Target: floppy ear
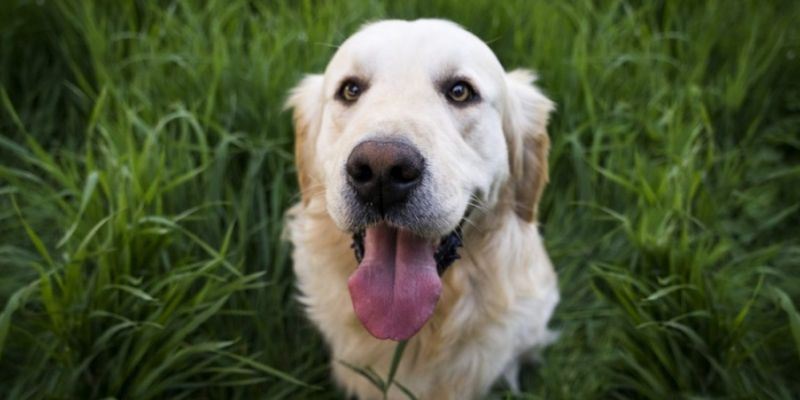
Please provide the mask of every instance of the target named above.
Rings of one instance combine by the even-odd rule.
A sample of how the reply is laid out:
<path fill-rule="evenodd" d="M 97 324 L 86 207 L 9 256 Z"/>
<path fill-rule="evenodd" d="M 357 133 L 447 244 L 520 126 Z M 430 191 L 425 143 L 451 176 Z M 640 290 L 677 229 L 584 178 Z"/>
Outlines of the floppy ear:
<path fill-rule="evenodd" d="M 510 184 L 514 210 L 519 217 L 528 222 L 535 221 L 540 196 L 548 180 L 548 154 L 550 144 L 546 129 L 549 116 L 554 107 L 553 102 L 546 98 L 533 83 L 537 77 L 528 70 L 515 70 L 506 75 L 507 92 L 507 101 L 503 124 L 508 143 L 511 177 Z"/>
<path fill-rule="evenodd" d="M 308 75 L 295 87 L 291 90 L 290 95 L 285 105 L 285 109 L 291 108 L 293 112 L 293 120 L 295 132 L 295 162 L 297 170 L 299 186 L 303 203 L 308 204 L 315 174 L 312 170 L 313 149 L 319 127 L 322 109 L 323 85 L 323 75 Z"/>

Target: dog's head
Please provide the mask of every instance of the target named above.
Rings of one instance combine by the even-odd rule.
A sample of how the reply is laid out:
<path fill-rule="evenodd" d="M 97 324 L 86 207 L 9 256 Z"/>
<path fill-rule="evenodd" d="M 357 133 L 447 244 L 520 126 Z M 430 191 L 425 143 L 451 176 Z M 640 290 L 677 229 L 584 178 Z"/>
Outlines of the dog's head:
<path fill-rule="evenodd" d="M 402 340 L 414 335 L 430 317 L 442 289 L 434 257 L 444 239 L 456 231 L 470 212 L 508 209 L 529 223 L 535 219 L 537 202 L 547 179 L 547 155 L 549 143 L 545 128 L 552 104 L 532 83 L 535 77 L 525 70 L 506 73 L 490 49 L 478 38 L 454 24 L 439 20 L 386 21 L 370 24 L 344 42 L 329 63 L 324 74 L 307 76 L 292 92 L 287 105 L 293 108 L 296 133 L 296 158 L 303 203 L 324 198 L 328 214 L 342 230 L 365 234 L 363 260 L 348 282 L 355 312 L 374 337 Z"/>

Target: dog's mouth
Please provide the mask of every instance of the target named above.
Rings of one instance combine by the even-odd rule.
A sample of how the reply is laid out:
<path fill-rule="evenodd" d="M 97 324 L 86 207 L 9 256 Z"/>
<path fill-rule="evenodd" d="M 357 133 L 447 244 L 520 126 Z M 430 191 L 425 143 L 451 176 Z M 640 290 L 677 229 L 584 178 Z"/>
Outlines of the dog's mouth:
<path fill-rule="evenodd" d="M 442 288 L 440 276 L 459 257 L 458 248 L 462 246 L 461 226 L 442 238 L 434 240 L 422 237 L 406 229 L 394 227 L 382 222 L 353 235 L 353 247 L 359 266 L 347 281 L 355 313 L 370 334 L 380 339 L 404 340 L 414 336 L 431 317 L 440 296 Z"/>

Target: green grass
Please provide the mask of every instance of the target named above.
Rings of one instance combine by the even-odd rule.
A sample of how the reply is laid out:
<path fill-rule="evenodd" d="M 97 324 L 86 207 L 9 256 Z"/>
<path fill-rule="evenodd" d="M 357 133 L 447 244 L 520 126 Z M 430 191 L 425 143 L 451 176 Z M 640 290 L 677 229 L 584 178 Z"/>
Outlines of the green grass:
<path fill-rule="evenodd" d="M 507 67 L 536 68 L 542 88 L 559 104 L 551 124 L 551 180 L 540 211 L 546 243 L 558 271 L 563 299 L 552 322 L 563 334 L 544 354 L 542 365 L 524 370 L 522 399 L 796 398 L 800 392 L 800 41 L 800 3 L 793 1 L 487 1 L 208 1 L 5 1 L 0 4 L 0 305 L 0 399 L 336 398 L 324 345 L 295 302 L 288 244 L 281 239 L 283 211 L 298 199 L 293 167 L 290 116 L 281 109 L 287 91 L 307 72 L 321 71 L 339 43 L 365 21 L 384 18 L 444 17 L 455 20 L 487 41 Z M 514 398 L 499 387 L 491 396 Z"/>

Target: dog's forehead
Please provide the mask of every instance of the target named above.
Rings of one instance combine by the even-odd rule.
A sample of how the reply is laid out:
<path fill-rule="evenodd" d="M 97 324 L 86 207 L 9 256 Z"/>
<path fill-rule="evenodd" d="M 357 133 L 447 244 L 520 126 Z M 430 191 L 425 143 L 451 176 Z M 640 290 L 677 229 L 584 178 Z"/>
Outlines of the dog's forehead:
<path fill-rule="evenodd" d="M 424 19 L 414 21 L 388 20 L 369 24 L 346 40 L 340 47 L 328 65 L 327 73 L 361 74 L 370 75 L 378 71 L 386 72 L 395 71 L 402 72 L 412 68 L 426 68 L 433 71 L 459 71 L 464 69 L 498 77 L 503 72 L 503 68 L 490 48 L 476 36 L 452 22 L 442 20 Z"/>

